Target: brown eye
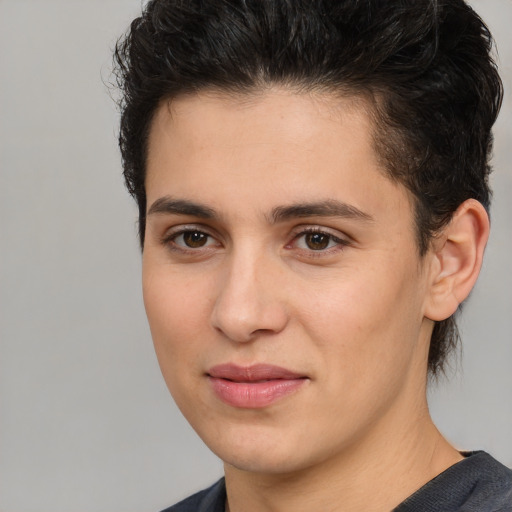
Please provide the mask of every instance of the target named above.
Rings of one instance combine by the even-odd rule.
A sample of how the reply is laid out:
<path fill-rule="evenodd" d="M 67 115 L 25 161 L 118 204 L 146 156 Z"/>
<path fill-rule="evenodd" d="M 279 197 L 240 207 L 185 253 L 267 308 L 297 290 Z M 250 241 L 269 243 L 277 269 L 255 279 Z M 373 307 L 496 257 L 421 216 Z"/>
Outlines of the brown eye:
<path fill-rule="evenodd" d="M 181 234 L 184 245 L 190 248 L 199 248 L 203 247 L 207 244 L 209 236 L 207 234 L 197 231 L 188 231 Z"/>
<path fill-rule="evenodd" d="M 181 252 L 181 254 L 195 255 L 197 256 L 206 254 L 206 251 L 219 248 L 223 245 L 212 235 L 199 229 L 184 227 L 180 231 L 172 233 L 162 240 L 163 245 L 167 246 L 170 250 Z"/>
<path fill-rule="evenodd" d="M 327 253 L 331 254 L 332 250 L 341 249 L 350 244 L 347 241 L 326 231 L 322 231 L 315 229 L 309 228 L 296 236 L 293 241 L 292 246 L 294 248 L 312 253 L 315 252 L 320 254 Z"/>
<path fill-rule="evenodd" d="M 304 240 L 305 244 L 309 249 L 314 250 L 322 250 L 326 249 L 329 245 L 331 240 L 330 236 L 323 233 L 308 233 L 304 235 Z"/>

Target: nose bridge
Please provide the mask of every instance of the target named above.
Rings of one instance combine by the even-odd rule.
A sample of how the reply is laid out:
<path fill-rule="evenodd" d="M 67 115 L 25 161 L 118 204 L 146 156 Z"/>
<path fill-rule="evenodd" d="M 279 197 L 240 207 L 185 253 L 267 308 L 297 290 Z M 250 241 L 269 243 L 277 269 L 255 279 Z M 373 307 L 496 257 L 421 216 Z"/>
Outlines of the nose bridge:
<path fill-rule="evenodd" d="M 286 308 L 279 292 L 279 281 L 278 277 L 280 273 L 278 259 L 266 253 L 264 247 L 258 250 L 249 244 L 233 250 L 226 260 L 224 271 L 218 285 L 218 292 L 212 314 L 212 323 L 215 328 L 221 331 L 231 340 L 239 342 L 250 341 L 259 333 L 276 333 L 283 329 L 287 321 Z"/>

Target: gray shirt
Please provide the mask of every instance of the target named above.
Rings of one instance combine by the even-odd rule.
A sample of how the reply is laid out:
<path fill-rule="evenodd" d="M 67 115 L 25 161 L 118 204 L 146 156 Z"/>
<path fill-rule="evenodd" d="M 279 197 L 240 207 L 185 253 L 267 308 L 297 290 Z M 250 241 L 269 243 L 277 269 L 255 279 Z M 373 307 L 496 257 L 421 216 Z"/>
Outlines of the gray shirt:
<path fill-rule="evenodd" d="M 487 453 L 480 451 L 478 452 L 464 453 L 465 458 L 439 475 L 417 491 L 396 508 L 392 512 L 512 512 L 512 471 L 497 461 Z M 161 512 L 225 512 L 226 492 L 224 478 L 211 487 L 196 494 Z"/>

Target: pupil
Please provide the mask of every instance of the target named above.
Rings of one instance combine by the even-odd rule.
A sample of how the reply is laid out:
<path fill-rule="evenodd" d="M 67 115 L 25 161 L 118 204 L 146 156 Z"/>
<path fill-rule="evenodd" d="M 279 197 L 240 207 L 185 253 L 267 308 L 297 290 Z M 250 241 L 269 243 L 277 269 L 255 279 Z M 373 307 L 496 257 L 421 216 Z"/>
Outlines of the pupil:
<path fill-rule="evenodd" d="M 205 245 L 207 237 L 204 233 L 190 231 L 192 232 L 187 232 L 183 234 L 185 244 L 190 247 L 195 248 L 201 247 Z"/>
<path fill-rule="evenodd" d="M 319 233 L 311 233 L 306 235 L 306 243 L 309 248 L 313 250 L 320 250 L 324 249 L 328 246 L 329 242 L 329 236 Z"/>

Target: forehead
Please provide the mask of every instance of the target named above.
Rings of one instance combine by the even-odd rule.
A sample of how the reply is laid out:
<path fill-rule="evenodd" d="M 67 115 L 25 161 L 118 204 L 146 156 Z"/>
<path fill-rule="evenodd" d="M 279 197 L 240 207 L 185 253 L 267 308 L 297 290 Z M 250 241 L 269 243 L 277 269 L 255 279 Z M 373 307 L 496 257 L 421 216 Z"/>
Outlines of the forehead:
<path fill-rule="evenodd" d="M 298 93 L 284 89 L 274 88 L 263 92 L 232 95 L 212 91 L 179 97 L 161 104 L 152 123 L 149 139 L 146 184 L 149 208 L 154 201 L 165 195 L 199 201 L 217 209 L 241 212 L 270 210 L 283 203 L 306 202 L 335 199 L 349 204 L 371 215 L 404 212 L 411 218 L 411 202 L 407 190 L 387 177 L 373 143 L 374 128 L 368 106 L 363 99 L 354 97 L 337 97 L 328 93 Z"/>
<path fill-rule="evenodd" d="M 207 90 L 199 93 L 183 95 L 161 103 L 153 119 L 150 132 L 149 154 L 154 146 L 155 132 L 172 131 L 173 137 L 184 135 L 188 138 L 189 142 L 200 141 L 202 146 L 207 138 L 219 142 L 224 138 L 227 143 L 222 149 L 227 149 L 237 143 L 248 142 L 252 144 L 265 143 L 285 144 L 294 142 L 299 144 L 316 139 L 328 138 L 334 124 L 339 129 L 344 125 L 352 124 L 354 134 L 365 139 L 370 147 L 373 133 L 373 127 L 369 113 L 371 104 L 362 97 L 350 96 L 339 96 L 326 92 L 301 92 L 279 87 L 273 87 L 265 90 L 256 90 L 249 92 L 232 93 L 218 90 Z"/>

